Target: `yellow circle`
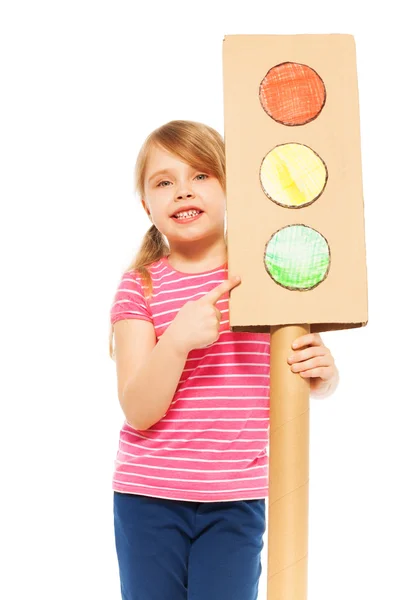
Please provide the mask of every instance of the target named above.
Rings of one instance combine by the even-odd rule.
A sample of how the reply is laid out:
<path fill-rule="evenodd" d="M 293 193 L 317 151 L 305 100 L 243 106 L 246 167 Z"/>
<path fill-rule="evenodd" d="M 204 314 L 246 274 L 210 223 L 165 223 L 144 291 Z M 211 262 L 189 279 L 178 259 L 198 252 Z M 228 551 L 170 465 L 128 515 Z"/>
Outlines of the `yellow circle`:
<path fill-rule="evenodd" d="M 327 170 L 323 161 L 315 152 L 305 145 L 292 143 L 277 146 L 266 155 L 262 163 L 260 171 L 260 178 L 263 189 L 269 198 L 281 205 L 292 207 L 299 207 L 309 204 L 317 199 L 323 191 L 327 180 Z"/>

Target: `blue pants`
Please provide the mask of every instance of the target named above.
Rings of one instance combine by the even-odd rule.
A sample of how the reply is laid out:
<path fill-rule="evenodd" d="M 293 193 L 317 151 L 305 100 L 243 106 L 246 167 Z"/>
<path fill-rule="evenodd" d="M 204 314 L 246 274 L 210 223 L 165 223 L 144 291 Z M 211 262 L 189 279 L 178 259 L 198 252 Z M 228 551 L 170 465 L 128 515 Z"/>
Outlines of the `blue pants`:
<path fill-rule="evenodd" d="M 114 491 L 114 523 L 116 548 L 119 566 L 122 600 L 257 600 L 259 579 L 261 574 L 261 551 L 264 546 L 263 537 L 266 528 L 265 499 L 219 502 L 196 502 L 162 499 Z"/>

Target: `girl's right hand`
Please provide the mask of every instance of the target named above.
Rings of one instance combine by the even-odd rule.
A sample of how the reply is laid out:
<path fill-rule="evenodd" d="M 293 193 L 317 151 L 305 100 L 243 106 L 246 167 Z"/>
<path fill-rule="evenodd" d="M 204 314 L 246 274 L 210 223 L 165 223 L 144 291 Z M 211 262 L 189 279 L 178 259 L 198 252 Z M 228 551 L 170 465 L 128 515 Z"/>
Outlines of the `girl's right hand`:
<path fill-rule="evenodd" d="M 183 305 L 172 322 L 164 333 L 178 351 L 187 354 L 192 350 L 203 348 L 211 344 L 217 340 L 219 336 L 219 329 L 221 317 L 221 312 L 214 306 L 220 297 L 241 283 L 241 278 L 232 277 L 224 281 L 202 297 L 196 301 L 191 300 Z"/>

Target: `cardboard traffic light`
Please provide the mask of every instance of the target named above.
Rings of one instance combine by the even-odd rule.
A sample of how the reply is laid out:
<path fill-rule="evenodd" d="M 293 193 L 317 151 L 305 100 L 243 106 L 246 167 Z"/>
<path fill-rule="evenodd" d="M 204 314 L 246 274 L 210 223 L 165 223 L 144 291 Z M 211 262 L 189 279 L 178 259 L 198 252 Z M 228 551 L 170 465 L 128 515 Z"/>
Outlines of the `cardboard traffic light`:
<path fill-rule="evenodd" d="M 292 373 L 287 362 L 293 340 L 303 333 L 360 327 L 367 324 L 367 287 L 358 94 L 354 37 L 350 35 L 227 35 L 223 44 L 224 116 L 227 186 L 227 232 L 229 273 L 240 274 L 243 283 L 230 293 L 230 326 L 233 331 L 271 332 L 271 372 L 268 546 L 268 600 L 305 600 L 307 593 L 309 405 L 309 384 L 298 375 Z"/>

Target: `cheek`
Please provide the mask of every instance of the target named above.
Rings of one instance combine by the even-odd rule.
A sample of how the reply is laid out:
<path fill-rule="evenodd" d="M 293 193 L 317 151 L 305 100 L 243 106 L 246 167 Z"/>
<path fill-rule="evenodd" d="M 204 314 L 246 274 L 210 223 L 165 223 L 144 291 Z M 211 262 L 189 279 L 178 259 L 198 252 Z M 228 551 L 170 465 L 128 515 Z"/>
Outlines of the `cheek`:
<path fill-rule="evenodd" d="M 226 216 L 227 208 L 226 203 L 225 201 L 221 203 L 220 212 L 220 214 L 224 217 Z"/>
<path fill-rule="evenodd" d="M 147 200 L 146 204 L 148 213 L 150 213 L 151 218 L 156 218 L 160 213 L 160 202 L 157 202 L 157 199 L 152 198 L 151 201 Z"/>
<path fill-rule="evenodd" d="M 163 227 L 170 222 L 169 212 L 168 211 L 165 207 L 161 206 L 157 205 L 159 206 L 153 206 L 151 211 L 152 215 L 153 222 L 157 225 L 160 225 L 160 227 Z"/>
<path fill-rule="evenodd" d="M 210 209 L 215 213 L 225 214 L 226 210 L 227 204 L 225 196 L 219 187 L 216 189 L 210 190 L 210 194 L 209 194 L 207 203 Z"/>

